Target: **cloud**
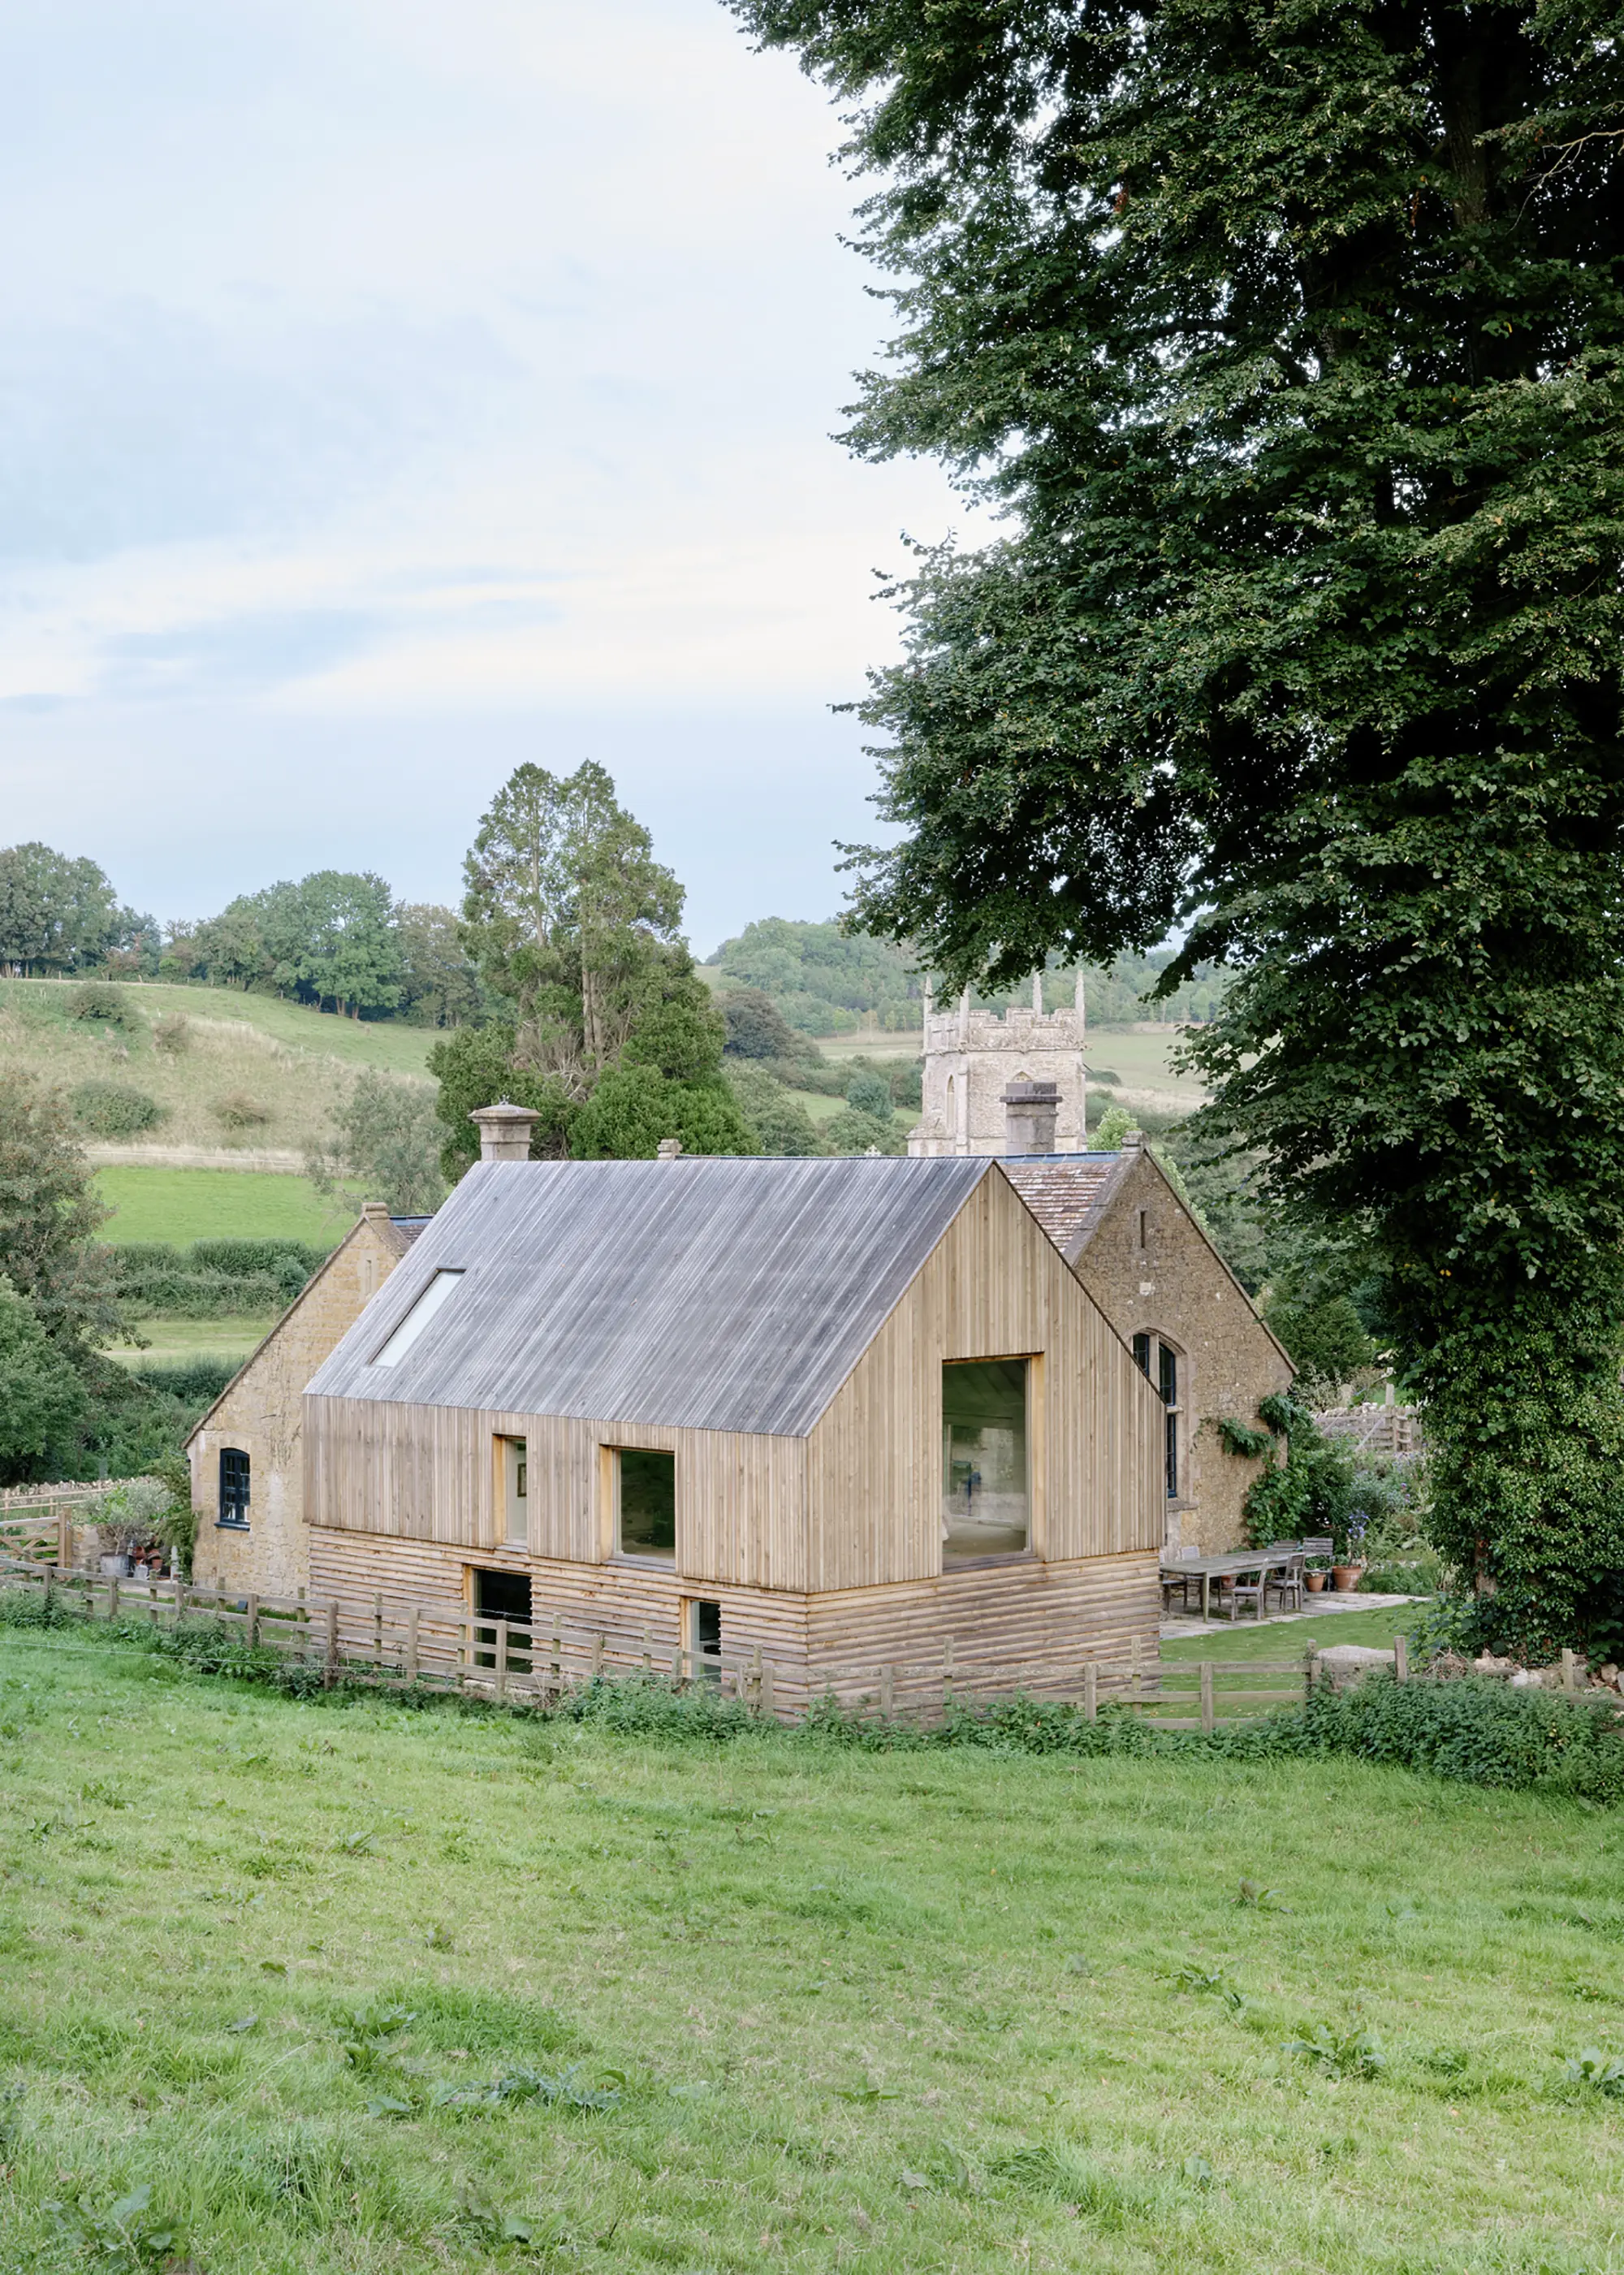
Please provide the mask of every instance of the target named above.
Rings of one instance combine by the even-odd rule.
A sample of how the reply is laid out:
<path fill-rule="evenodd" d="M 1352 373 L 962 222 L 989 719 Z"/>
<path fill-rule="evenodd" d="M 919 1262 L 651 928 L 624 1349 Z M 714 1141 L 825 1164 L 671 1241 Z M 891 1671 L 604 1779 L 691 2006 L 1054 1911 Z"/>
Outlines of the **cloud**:
<path fill-rule="evenodd" d="M 734 930 L 767 895 L 817 910 L 838 897 L 825 839 L 862 827 L 855 729 L 829 742 L 826 706 L 861 692 L 865 667 L 896 653 L 895 620 L 872 604 L 874 570 L 900 568 L 899 525 L 930 538 L 965 520 L 929 465 L 857 466 L 828 438 L 888 322 L 839 240 L 854 193 L 827 161 L 839 122 L 787 57 L 755 56 L 714 0 L 58 0 L 47 11 L 0 11 L 0 225 L 9 253 L 0 342 L 0 787 L 36 833 L 70 846 L 84 833 L 86 780 L 119 782 L 125 897 L 178 908 L 218 897 L 220 847 L 198 808 L 188 726 L 207 714 L 210 795 L 228 816 L 253 808 L 264 843 L 266 751 L 321 747 L 320 789 L 278 816 L 279 867 L 324 865 L 343 811 L 373 820 L 394 787 L 397 751 L 487 790 L 507 754 L 548 747 L 563 717 L 577 755 L 614 746 L 708 879 L 705 933 Z M 464 837 L 427 796 L 391 813 L 391 859 L 417 892 L 452 893 Z M 771 760 L 729 776 L 706 765 L 706 722 L 750 714 Z M 644 769 L 642 735 L 669 759 Z"/>

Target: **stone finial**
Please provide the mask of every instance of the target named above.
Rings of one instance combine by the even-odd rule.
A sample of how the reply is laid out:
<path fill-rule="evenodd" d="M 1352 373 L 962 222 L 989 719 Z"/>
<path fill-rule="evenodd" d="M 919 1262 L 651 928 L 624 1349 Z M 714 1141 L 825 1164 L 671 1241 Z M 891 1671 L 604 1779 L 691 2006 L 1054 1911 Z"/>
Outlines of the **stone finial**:
<path fill-rule="evenodd" d="M 683 1153 L 682 1140 L 675 1137 L 668 1137 L 659 1141 L 656 1158 L 661 1161 L 675 1161 Z"/>
<path fill-rule="evenodd" d="M 1119 1150 L 1144 1149 L 1147 1142 L 1145 1134 L 1142 1130 L 1131 1129 L 1123 1134 Z"/>
<path fill-rule="evenodd" d="M 540 1115 L 537 1112 L 503 1100 L 472 1112 L 468 1118 L 480 1129 L 481 1162 L 528 1161 L 532 1135 Z"/>
<path fill-rule="evenodd" d="M 1006 1112 L 1006 1153 L 1009 1154 L 1049 1154 L 1054 1151 L 1059 1098 L 1058 1085 L 1052 1082 L 1012 1083 L 1001 1095 Z"/>
<path fill-rule="evenodd" d="M 391 1221 L 391 1213 L 387 1205 L 381 1202 L 369 1201 L 363 1204 L 361 1213 L 363 1219 L 376 1223 L 386 1223 Z"/>

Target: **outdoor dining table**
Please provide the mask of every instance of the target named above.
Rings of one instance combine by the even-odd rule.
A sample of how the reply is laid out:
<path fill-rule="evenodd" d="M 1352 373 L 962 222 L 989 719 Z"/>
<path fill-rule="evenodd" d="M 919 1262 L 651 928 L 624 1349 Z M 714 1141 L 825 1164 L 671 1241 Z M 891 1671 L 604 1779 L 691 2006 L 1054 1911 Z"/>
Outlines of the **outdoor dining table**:
<path fill-rule="evenodd" d="M 1163 1578 L 1188 1579 L 1199 1576 L 1201 1583 L 1201 1616 L 1205 1623 L 1210 1617 L 1211 1587 L 1213 1580 L 1287 1568 L 1291 1558 L 1278 1553 L 1253 1551 L 1180 1558 L 1161 1558 L 1160 1573 Z M 1260 1621 L 1264 1617 L 1262 1591 L 1259 1593 L 1258 1617 Z"/>

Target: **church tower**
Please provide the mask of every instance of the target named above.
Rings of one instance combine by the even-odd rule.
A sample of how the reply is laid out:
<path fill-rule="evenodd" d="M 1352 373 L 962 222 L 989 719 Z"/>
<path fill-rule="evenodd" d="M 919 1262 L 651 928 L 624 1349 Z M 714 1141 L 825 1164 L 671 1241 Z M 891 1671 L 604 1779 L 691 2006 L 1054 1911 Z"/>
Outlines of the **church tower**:
<path fill-rule="evenodd" d="M 1016 1007 L 1002 1015 L 971 1008 L 968 989 L 952 1011 L 936 1010 L 927 984 L 925 997 L 922 1117 L 907 1141 L 910 1156 L 1001 1155 L 1015 1151 L 1080 1153 L 1086 1147 L 1084 983 L 1077 978 L 1074 1007 L 1044 1012 L 1041 973 L 1033 979 L 1031 1008 Z M 1053 1115 L 1053 1140 L 1043 1143 Z M 1010 1144 L 1011 1123 L 1021 1135 Z"/>

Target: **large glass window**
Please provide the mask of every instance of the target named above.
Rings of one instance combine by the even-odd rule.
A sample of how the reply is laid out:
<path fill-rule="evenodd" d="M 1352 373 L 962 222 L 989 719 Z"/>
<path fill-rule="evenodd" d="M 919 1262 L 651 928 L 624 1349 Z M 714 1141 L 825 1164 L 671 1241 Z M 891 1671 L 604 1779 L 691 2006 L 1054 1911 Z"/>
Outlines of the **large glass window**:
<path fill-rule="evenodd" d="M 943 1561 L 947 1564 L 990 1556 L 1023 1553 L 1030 1545 L 1030 1498 L 1026 1441 L 1027 1362 L 1023 1359 L 948 1363 L 942 1369 L 943 1457 Z"/>
<path fill-rule="evenodd" d="M 617 1452 L 618 1548 L 623 1553 L 675 1562 L 676 1527 L 675 1456 L 672 1453 L 624 1447 Z"/>

